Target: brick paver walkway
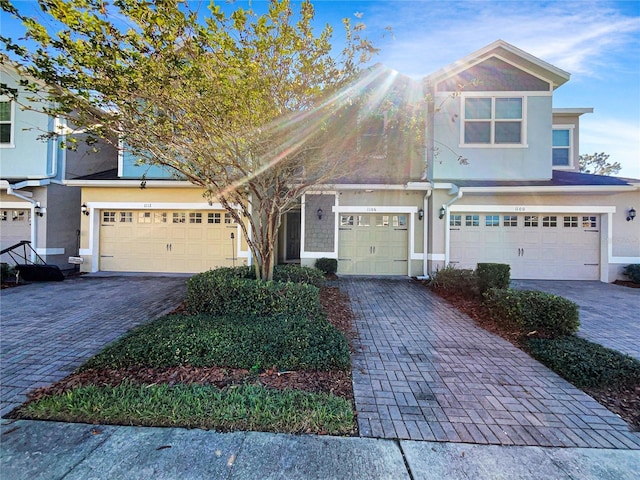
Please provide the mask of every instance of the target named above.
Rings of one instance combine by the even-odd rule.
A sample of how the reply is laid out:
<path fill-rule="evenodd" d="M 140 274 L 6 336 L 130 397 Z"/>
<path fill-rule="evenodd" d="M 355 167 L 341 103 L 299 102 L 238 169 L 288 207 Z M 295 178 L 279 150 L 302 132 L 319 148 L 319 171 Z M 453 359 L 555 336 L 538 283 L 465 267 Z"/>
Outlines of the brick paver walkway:
<path fill-rule="evenodd" d="M 512 284 L 514 288 L 544 291 L 565 297 L 580 305 L 580 328 L 577 335 L 589 340 L 634 357 L 640 360 L 640 289 L 627 287 L 595 281 L 513 280 Z"/>
<path fill-rule="evenodd" d="M 506 341 L 476 326 L 470 318 L 454 309 L 416 282 L 406 279 L 385 279 L 342 277 L 339 285 L 349 293 L 359 335 L 353 360 L 353 381 L 360 436 L 489 444 L 640 449 L 640 433 L 631 432 L 623 420 Z"/>
<path fill-rule="evenodd" d="M 38 283 L 2 290 L 0 299 L 0 415 L 5 415 L 25 400 L 25 394 L 34 388 L 50 384 L 63 378 L 109 343 L 118 338 L 135 326 L 168 312 L 176 307 L 184 299 L 186 291 L 186 279 L 178 277 L 137 277 L 129 276 L 101 278 L 83 276 L 68 279 L 62 282 Z"/>

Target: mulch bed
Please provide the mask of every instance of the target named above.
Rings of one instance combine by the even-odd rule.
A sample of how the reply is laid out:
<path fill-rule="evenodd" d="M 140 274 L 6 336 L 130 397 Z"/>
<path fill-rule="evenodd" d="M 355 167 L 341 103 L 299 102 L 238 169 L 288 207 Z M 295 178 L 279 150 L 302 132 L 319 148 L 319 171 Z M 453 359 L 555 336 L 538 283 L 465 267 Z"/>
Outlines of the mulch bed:
<path fill-rule="evenodd" d="M 622 388 L 618 390 L 606 387 L 598 388 L 584 388 L 585 392 L 601 404 L 624 419 L 634 431 L 640 431 L 640 386 L 633 388 Z M 478 326 L 505 339 L 522 350 L 521 336 L 516 333 L 505 331 L 492 320 L 487 308 L 482 305 L 478 300 L 461 296 L 455 293 L 438 290 L 432 290 L 454 307 L 472 318 Z"/>
<path fill-rule="evenodd" d="M 353 390 L 350 372 L 336 371 L 291 371 L 281 372 L 271 369 L 256 375 L 247 370 L 217 367 L 200 368 L 189 366 L 166 368 L 148 368 L 132 367 L 124 369 L 93 369 L 71 375 L 53 385 L 36 389 L 30 392 L 28 396 L 29 400 L 36 400 L 46 395 L 59 394 L 84 385 L 105 385 L 116 386 L 126 380 L 143 384 L 208 384 L 222 388 L 232 385 L 247 383 L 259 384 L 268 388 L 283 389 L 290 388 L 315 393 L 331 393 L 353 402 Z M 351 344 L 355 334 L 353 326 L 353 315 L 349 303 L 349 298 L 336 287 L 323 287 L 320 293 L 322 306 L 328 316 L 329 321 L 345 335 Z M 182 304 L 173 313 L 184 313 L 185 309 Z"/>

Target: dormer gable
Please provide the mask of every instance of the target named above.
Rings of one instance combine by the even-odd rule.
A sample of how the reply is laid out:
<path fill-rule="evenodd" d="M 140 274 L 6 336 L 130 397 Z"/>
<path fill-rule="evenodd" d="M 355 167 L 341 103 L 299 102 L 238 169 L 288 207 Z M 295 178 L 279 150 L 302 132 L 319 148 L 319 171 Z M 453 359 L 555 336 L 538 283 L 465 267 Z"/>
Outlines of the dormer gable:
<path fill-rule="evenodd" d="M 570 74 L 501 40 L 497 41 L 428 76 L 426 80 L 433 90 L 437 92 L 463 91 L 552 91 L 568 81 Z"/>
<path fill-rule="evenodd" d="M 463 91 L 550 91 L 551 83 L 547 80 L 531 74 L 496 56 L 492 56 L 464 70 L 457 74 L 438 83 L 437 87 L 438 91 L 452 92 L 456 91 L 463 85 Z"/>

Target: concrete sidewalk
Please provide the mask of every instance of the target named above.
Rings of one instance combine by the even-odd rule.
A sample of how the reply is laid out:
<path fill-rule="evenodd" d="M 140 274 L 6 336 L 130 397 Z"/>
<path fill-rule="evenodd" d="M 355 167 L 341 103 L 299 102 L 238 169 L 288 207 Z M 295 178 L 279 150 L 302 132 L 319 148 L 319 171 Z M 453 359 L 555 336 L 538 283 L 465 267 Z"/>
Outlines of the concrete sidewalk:
<path fill-rule="evenodd" d="M 145 479 L 310 479 L 327 480 L 332 479 L 495 480 L 499 479 L 574 480 L 617 480 L 636 479 L 640 464 L 640 451 L 596 449 L 498 446 L 371 439 L 364 438 L 274 434 L 255 432 L 222 433 L 174 428 L 120 427 L 28 421 L 18 421 L 1 425 L 0 477 L 4 480 Z"/>

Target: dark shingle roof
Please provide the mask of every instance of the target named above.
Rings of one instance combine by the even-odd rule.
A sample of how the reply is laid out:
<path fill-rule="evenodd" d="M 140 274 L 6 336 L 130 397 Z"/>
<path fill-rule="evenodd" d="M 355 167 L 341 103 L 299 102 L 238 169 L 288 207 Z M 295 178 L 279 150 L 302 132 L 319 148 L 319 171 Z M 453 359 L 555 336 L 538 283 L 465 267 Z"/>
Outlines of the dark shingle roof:
<path fill-rule="evenodd" d="M 640 180 L 582 173 L 554 170 L 551 179 L 547 180 L 534 180 L 530 181 L 508 180 L 447 180 L 461 187 L 509 187 L 532 186 L 548 187 L 569 186 L 624 186 L 640 182 Z"/>

